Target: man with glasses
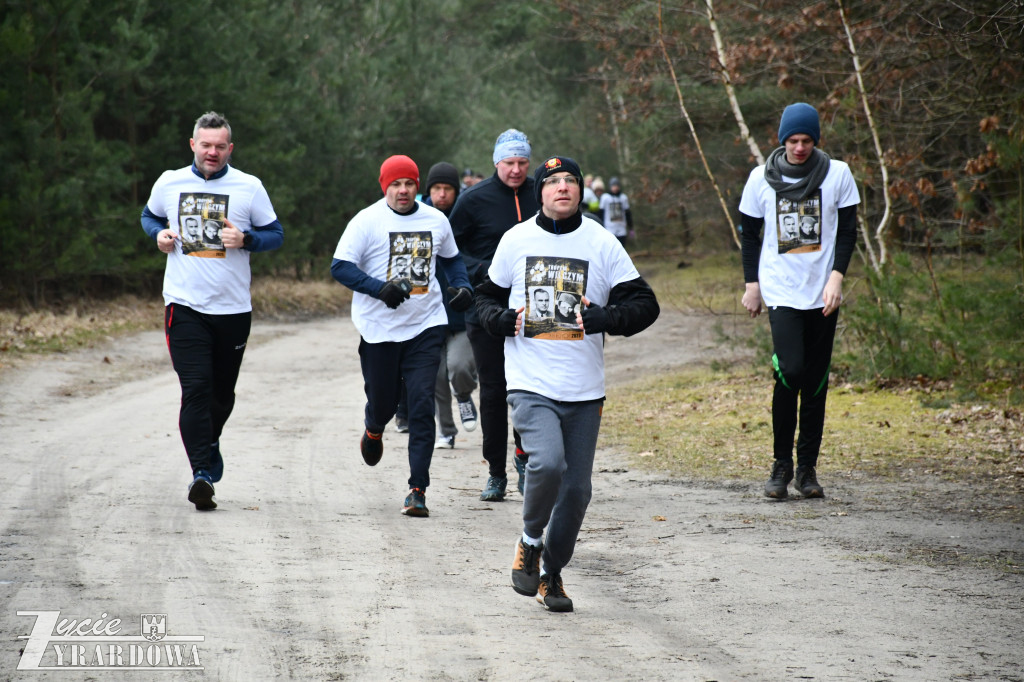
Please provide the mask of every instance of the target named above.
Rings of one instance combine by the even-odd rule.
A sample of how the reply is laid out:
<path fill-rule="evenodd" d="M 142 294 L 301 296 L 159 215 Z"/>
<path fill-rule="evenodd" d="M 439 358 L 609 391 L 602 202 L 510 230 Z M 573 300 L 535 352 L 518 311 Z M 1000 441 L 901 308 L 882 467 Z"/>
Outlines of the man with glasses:
<path fill-rule="evenodd" d="M 499 135 L 495 143 L 492 157 L 496 169 L 494 175 L 473 185 L 461 193 L 450 216 L 453 233 L 471 280 L 474 284 L 483 280 L 500 239 L 513 225 L 532 218 L 540 208 L 534 189 L 534 180 L 529 175 L 531 145 L 526 135 L 519 130 L 509 129 Z M 483 437 L 482 448 L 484 458 L 488 464 L 488 479 L 479 499 L 486 501 L 504 500 L 507 484 L 508 409 L 505 402 L 506 392 L 503 339 L 492 336 L 482 329 L 474 310 L 470 309 L 466 316 L 466 329 L 476 363 L 480 389 L 479 415 Z M 519 476 L 518 488 L 522 493 L 526 459 L 515 433 L 516 441 L 515 466 Z"/>
<path fill-rule="evenodd" d="M 476 305 L 480 324 L 490 333 L 503 339 L 509 404 L 514 425 L 529 456 L 523 506 L 523 534 L 517 541 L 511 577 L 514 591 L 536 598 L 551 611 L 572 611 L 574 605 L 562 586 L 561 572 L 571 558 L 592 492 L 591 478 L 604 398 L 603 333 L 631 336 L 653 324 L 660 311 L 653 290 L 643 281 L 620 242 L 597 222 L 583 216 L 580 209 L 583 179 L 579 166 L 571 158 L 555 156 L 535 170 L 535 192 L 542 211 L 512 228 L 500 240 L 486 277 L 476 290 Z M 580 298 L 574 329 L 555 328 L 523 316 L 529 288 L 556 285 Z"/>

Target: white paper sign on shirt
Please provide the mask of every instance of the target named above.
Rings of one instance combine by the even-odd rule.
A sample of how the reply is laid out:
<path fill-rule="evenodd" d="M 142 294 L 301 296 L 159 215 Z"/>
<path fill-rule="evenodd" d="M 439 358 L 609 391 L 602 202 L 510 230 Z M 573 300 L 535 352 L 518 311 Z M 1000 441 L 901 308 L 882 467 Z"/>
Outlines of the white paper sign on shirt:
<path fill-rule="evenodd" d="M 582 295 L 585 291 L 589 263 L 585 260 L 571 258 L 530 256 L 525 259 L 526 275 L 526 303 L 524 333 L 525 337 L 555 340 L 583 340 L 583 333 L 575 319 L 580 309 Z"/>
<path fill-rule="evenodd" d="M 419 295 L 428 293 L 431 271 L 431 263 L 433 243 L 431 231 L 421 232 L 396 232 L 390 233 L 390 259 L 388 271 L 388 280 L 395 280 L 406 278 L 410 280 L 413 286 L 410 295 Z"/>
<path fill-rule="evenodd" d="M 221 234 L 228 209 L 229 196 L 222 194 L 184 192 L 180 194 L 178 217 L 182 251 L 185 255 L 196 257 L 215 258 L 225 258 L 226 252 L 221 239 Z"/>
<path fill-rule="evenodd" d="M 776 225 L 779 254 L 795 254 L 822 251 L 821 236 L 821 190 L 820 188 L 806 198 L 797 202 L 783 197 L 777 197 L 776 214 Z"/>

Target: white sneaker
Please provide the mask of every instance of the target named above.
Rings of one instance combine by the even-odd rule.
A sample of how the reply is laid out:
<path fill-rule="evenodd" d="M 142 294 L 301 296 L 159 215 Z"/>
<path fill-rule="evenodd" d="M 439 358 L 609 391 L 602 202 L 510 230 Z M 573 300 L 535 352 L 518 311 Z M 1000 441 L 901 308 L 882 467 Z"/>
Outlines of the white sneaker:
<path fill-rule="evenodd" d="M 463 427 L 468 431 L 476 430 L 478 417 L 476 408 L 471 397 L 465 401 L 458 401 L 459 414 Z"/>
<path fill-rule="evenodd" d="M 454 435 L 450 436 L 445 436 L 441 435 L 437 440 L 435 444 L 435 448 L 441 448 L 454 449 L 455 437 Z"/>

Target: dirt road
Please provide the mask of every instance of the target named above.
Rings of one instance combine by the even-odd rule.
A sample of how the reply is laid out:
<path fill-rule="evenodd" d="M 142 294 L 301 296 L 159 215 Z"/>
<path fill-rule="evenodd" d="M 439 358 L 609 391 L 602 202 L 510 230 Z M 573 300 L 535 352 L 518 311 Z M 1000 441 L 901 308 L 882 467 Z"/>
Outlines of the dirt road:
<path fill-rule="evenodd" d="M 197 513 L 185 499 L 188 470 L 176 429 L 178 389 L 160 333 L 142 333 L 90 351 L 25 363 L 0 375 L 0 627 L 4 635 L 0 679 L 55 680 L 411 680 L 1024 680 L 1024 531 L 1018 517 L 1000 513 L 1006 501 L 988 491 L 928 483 L 907 490 L 864 480 L 826 480 L 828 499 L 775 502 L 762 497 L 759 486 L 671 480 L 631 469 L 620 452 L 600 451 L 594 498 L 573 561 L 563 574 L 577 611 L 553 615 L 507 585 L 521 504 L 517 493 L 501 504 L 477 499 L 486 472 L 479 455 L 479 432 L 459 435 L 456 449 L 435 452 L 427 520 L 398 514 L 406 489 L 405 436 L 388 431 L 382 464 L 366 468 L 358 453 L 363 398 L 353 325 L 343 319 L 291 324 L 256 324 L 245 359 L 236 409 L 222 440 L 227 466 L 215 513 Z M 715 356 L 701 320 L 667 312 L 655 326 L 632 340 L 614 340 L 607 346 L 612 380 Z M 700 341 L 674 344 L 671 355 L 663 350 L 664 338 Z M 18 670 L 19 666 L 60 667 L 54 672 Z"/>

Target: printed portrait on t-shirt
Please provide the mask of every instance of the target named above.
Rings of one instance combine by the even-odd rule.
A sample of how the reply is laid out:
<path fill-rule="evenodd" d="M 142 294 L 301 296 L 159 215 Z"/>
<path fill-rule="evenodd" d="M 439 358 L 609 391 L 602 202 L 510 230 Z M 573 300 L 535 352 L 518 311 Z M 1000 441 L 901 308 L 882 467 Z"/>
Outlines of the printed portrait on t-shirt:
<path fill-rule="evenodd" d="M 821 192 L 820 188 L 806 198 L 797 202 L 777 196 L 776 205 L 776 224 L 779 254 L 795 254 L 821 251 Z"/>
<path fill-rule="evenodd" d="M 553 288 L 549 286 L 528 286 L 528 318 L 534 320 L 546 320 L 553 317 L 553 309 L 552 305 L 553 293 Z"/>
<path fill-rule="evenodd" d="M 820 224 L 817 217 L 813 215 L 804 215 L 800 217 L 799 228 L 799 237 L 801 242 L 805 244 L 816 244 L 820 243 Z"/>
<path fill-rule="evenodd" d="M 390 233 L 390 259 L 387 279 L 390 281 L 405 278 L 409 279 L 412 284 L 411 295 L 419 295 L 428 293 L 431 274 L 432 246 L 432 233 L 428 231 L 419 232 Z"/>
<path fill-rule="evenodd" d="M 209 218 L 203 221 L 202 241 L 207 247 L 219 246 L 223 248 L 220 236 L 220 232 L 222 227 L 222 222 Z"/>
<path fill-rule="evenodd" d="M 586 260 L 556 257 L 527 257 L 525 262 L 526 272 L 526 309 L 524 317 L 524 337 L 557 340 L 582 340 L 583 334 L 576 320 L 582 296 L 585 292 L 589 264 Z"/>
<path fill-rule="evenodd" d="M 573 294 L 563 291 L 557 294 L 555 313 L 555 320 L 563 324 L 577 326 L 576 321 L 576 315 L 579 309 L 579 298 Z"/>
<path fill-rule="evenodd" d="M 213 258 L 225 258 L 226 252 L 221 239 L 221 233 L 227 216 L 229 195 L 194 193 L 181 193 L 179 200 L 178 218 L 182 252 L 187 256 Z"/>
<path fill-rule="evenodd" d="M 414 285 L 421 285 L 425 286 L 429 284 L 429 263 L 426 257 L 417 256 L 413 258 L 411 263 L 410 278 Z"/>
<path fill-rule="evenodd" d="M 794 212 L 783 214 L 779 214 L 779 223 L 780 227 L 779 234 L 779 241 L 781 245 L 784 242 L 788 243 L 797 241 L 799 235 L 798 226 L 798 214 Z"/>
<path fill-rule="evenodd" d="M 193 215 L 189 215 L 182 220 L 183 228 L 180 235 L 182 252 L 187 255 L 202 248 L 202 230 L 199 218 Z"/>
<path fill-rule="evenodd" d="M 392 256 L 390 266 L 388 279 L 392 280 L 408 278 L 410 273 L 410 257 L 405 255 Z"/>

